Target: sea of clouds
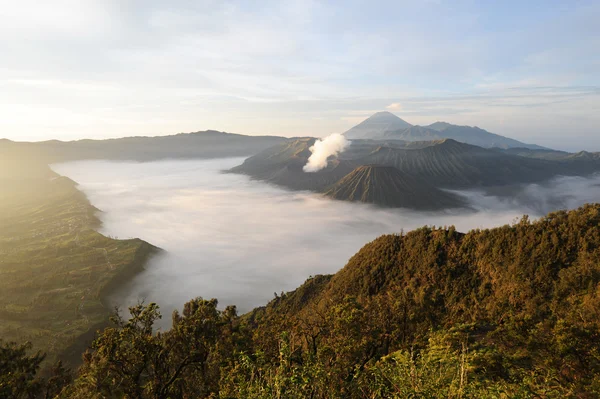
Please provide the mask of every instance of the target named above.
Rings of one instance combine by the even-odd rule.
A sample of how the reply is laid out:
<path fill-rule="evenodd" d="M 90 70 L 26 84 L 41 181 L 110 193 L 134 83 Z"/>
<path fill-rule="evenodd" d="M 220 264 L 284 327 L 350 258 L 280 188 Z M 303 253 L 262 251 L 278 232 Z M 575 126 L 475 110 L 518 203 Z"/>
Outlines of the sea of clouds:
<path fill-rule="evenodd" d="M 555 209 L 574 208 L 588 202 L 600 202 L 600 178 L 560 178 L 544 185 L 530 185 L 502 198 L 478 191 L 462 192 L 471 204 L 472 210 L 427 213 L 398 209 L 380 209 L 372 206 L 331 200 L 311 192 L 293 192 L 240 175 L 220 173 L 242 162 L 242 157 L 211 160 L 173 160 L 143 163 L 102 161 L 84 161 L 52 165 L 54 170 L 77 181 L 94 206 L 100 209 L 101 233 L 122 239 L 139 237 L 167 251 L 152 259 L 146 269 L 111 298 L 114 304 L 125 307 L 141 300 L 159 303 L 167 321 L 172 310 L 179 308 L 188 300 L 195 297 L 218 298 L 221 306 L 235 304 L 243 312 L 266 303 L 277 293 L 295 289 L 311 275 L 333 273 L 343 267 L 349 258 L 366 243 L 383 234 L 410 230 L 425 225 L 454 225 L 461 231 L 498 226 L 514 222 L 524 213 L 537 217 Z"/>

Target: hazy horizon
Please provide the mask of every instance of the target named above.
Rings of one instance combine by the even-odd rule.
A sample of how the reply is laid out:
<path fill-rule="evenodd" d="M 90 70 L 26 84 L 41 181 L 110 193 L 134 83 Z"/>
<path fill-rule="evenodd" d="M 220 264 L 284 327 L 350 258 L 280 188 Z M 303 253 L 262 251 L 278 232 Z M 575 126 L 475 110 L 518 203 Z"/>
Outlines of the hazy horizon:
<path fill-rule="evenodd" d="M 113 137 L 87 137 L 61 140 L 59 139 L 21 140 L 11 140 L 17 142 L 32 142 L 57 141 L 67 142 L 85 140 L 105 140 L 136 137 L 162 137 L 180 134 L 188 134 L 209 131 L 216 131 L 226 133 L 244 135 L 248 134 L 237 132 L 228 132 L 217 129 L 206 129 L 204 130 L 199 130 L 187 132 L 180 132 L 151 135 L 125 136 Z M 561 147 L 546 147 L 552 149 L 573 152 L 585 151 L 592 152 L 600 151 L 600 143 L 597 149 L 590 147 L 589 142 L 580 144 Z M 298 136 L 272 135 L 262 135 L 262 136 L 297 137 L 315 137 L 319 138 L 319 136 L 310 136 L 312 135 Z M 399 117 L 394 112 L 386 111 L 377 111 L 380 112 L 389 112 Z M 538 144 L 539 143 L 528 142 L 524 142 L 524 144 Z M 486 130 L 484 126 L 475 126 L 477 127 Z M 341 133 L 334 133 L 328 137 L 334 136 Z M 9 138 L 0 137 L 0 140 Z M 446 121 L 436 121 L 439 122 L 448 122 Z M 404 119 L 407 122 L 411 122 Z M 503 137 L 512 138 L 505 136 Z"/>
<path fill-rule="evenodd" d="M 320 136 L 343 132 L 377 111 L 389 110 L 413 124 L 424 125 L 439 121 L 474 126 L 528 143 L 564 150 L 600 150 L 600 77 L 599 71 L 600 4 L 596 1 L 471 2 L 467 1 L 353 1 L 342 4 L 312 0 L 292 0 L 251 3 L 239 1 L 216 2 L 156 1 L 124 3 L 111 0 L 38 2 L 27 0 L 5 4 L 0 13 L 0 49 L 4 59 L 0 72 L 0 128 L 4 137 L 18 141 L 63 140 L 163 135 L 212 129 L 249 135 Z"/>

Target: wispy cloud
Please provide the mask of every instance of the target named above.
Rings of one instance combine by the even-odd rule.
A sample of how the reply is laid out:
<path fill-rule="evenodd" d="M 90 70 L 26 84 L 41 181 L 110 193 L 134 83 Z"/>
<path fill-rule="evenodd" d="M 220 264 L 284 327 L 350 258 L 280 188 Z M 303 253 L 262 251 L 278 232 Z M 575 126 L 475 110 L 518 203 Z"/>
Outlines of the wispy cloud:
<path fill-rule="evenodd" d="M 136 2 L 59 0 L 50 4 L 24 0 L 4 6 L 0 12 L 0 46 L 3 62 L 0 78 L 0 107 L 28 106 L 34 115 L 49 109 L 62 109 L 82 120 L 96 121 L 85 130 L 64 118 L 63 137 L 169 133 L 210 128 L 252 133 L 323 135 L 347 129 L 350 119 L 365 114 L 361 111 L 386 109 L 420 119 L 453 117 L 467 123 L 508 129 L 509 134 L 536 136 L 546 132 L 531 130 L 541 116 L 555 126 L 597 105 L 597 78 L 600 5 L 590 0 L 557 7 L 508 2 L 482 4 L 443 1 L 427 2 L 351 2 L 343 6 L 328 2 L 293 0 L 257 2 L 177 1 L 166 3 L 155 0 Z M 0 129 L 12 138 L 39 138 L 56 134 L 60 129 L 46 129 L 38 118 L 12 118 L 10 124 L 0 119 Z M 586 115 L 579 131 L 592 136 L 597 112 Z M 518 116 L 523 108 L 535 108 L 531 120 Z M 509 110 L 499 126 L 497 110 Z M 143 123 L 157 117 L 161 123 Z"/>

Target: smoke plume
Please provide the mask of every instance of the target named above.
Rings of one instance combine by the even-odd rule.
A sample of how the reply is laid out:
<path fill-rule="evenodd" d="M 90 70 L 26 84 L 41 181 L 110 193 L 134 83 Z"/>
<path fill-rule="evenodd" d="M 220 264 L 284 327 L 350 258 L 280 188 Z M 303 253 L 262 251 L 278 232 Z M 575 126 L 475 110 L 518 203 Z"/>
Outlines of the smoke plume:
<path fill-rule="evenodd" d="M 350 143 L 342 134 L 334 133 L 321 140 L 316 140 L 314 144 L 310 149 L 312 153 L 308 160 L 307 164 L 303 168 L 304 172 L 316 172 L 326 167 L 328 163 L 328 157 L 337 155 L 345 150 Z"/>

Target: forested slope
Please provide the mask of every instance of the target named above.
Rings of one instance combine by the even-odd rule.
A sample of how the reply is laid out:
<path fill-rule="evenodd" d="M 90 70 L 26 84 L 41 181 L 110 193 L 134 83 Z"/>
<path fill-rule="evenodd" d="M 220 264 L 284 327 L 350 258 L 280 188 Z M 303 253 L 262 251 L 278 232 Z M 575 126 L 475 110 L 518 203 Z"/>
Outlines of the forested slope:
<path fill-rule="evenodd" d="M 152 325 L 159 316 L 157 304 L 133 307 L 131 320 L 118 319 L 115 327 L 104 330 L 84 357 L 84 363 L 73 383 L 66 384 L 60 396 L 71 398 L 122 397 L 161 398 L 175 397 L 266 398 L 600 398 L 600 205 L 589 205 L 570 212 L 555 212 L 533 223 L 526 217 L 513 225 L 461 233 L 454 229 L 425 227 L 406 234 L 384 235 L 366 245 L 334 276 L 313 276 L 295 291 L 279 295 L 267 305 L 238 318 L 234 306 L 219 310 L 216 300 L 194 299 L 173 315 L 173 329 L 156 334 Z"/>
<path fill-rule="evenodd" d="M 316 337 L 317 354 L 346 336 L 345 345 L 353 350 L 352 360 L 332 356 L 330 365 L 347 362 L 348 377 L 357 365 L 364 367 L 376 359 L 398 350 L 410 351 L 418 347 L 426 348 L 431 339 L 441 333 L 463 342 L 472 353 L 472 378 L 486 384 L 515 385 L 531 392 L 532 398 L 553 387 L 556 397 L 598 397 L 600 366 L 600 205 L 591 205 L 572 212 L 556 212 L 532 224 L 526 217 L 514 225 L 462 234 L 451 228 L 423 228 L 404 235 L 386 235 L 368 244 L 355 255 L 341 271 L 326 279 L 310 280 L 298 290 L 272 301 L 266 308 L 257 310 L 250 318 L 262 350 L 275 352 L 276 338 L 281 331 L 294 331 L 299 346 L 307 337 Z M 350 306 L 343 317 L 359 317 L 350 324 L 360 330 L 355 342 L 342 330 L 331 332 L 340 315 L 332 316 L 332 308 Z"/>

